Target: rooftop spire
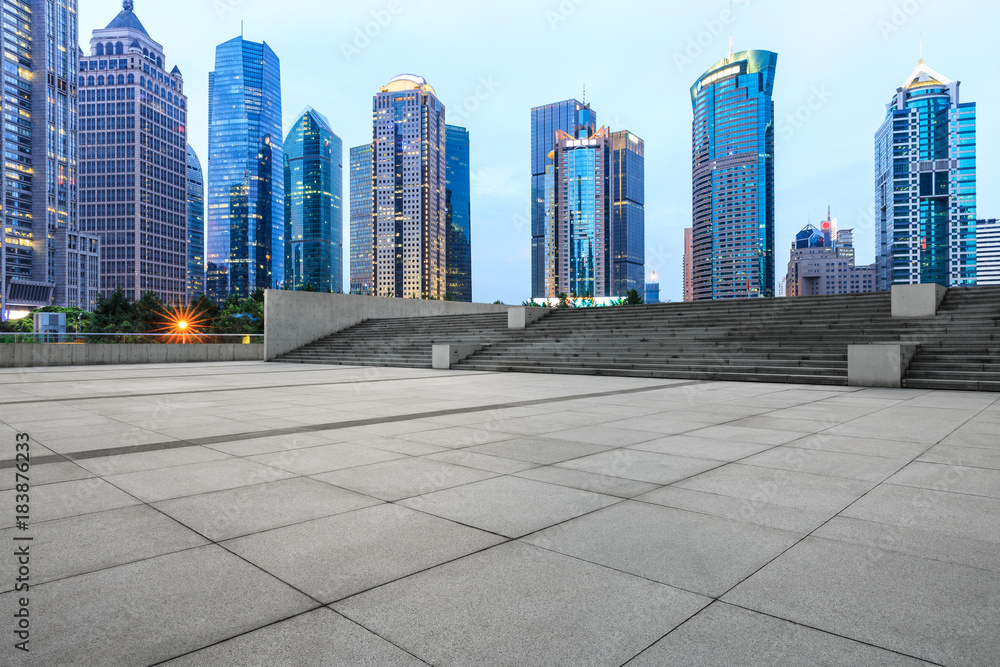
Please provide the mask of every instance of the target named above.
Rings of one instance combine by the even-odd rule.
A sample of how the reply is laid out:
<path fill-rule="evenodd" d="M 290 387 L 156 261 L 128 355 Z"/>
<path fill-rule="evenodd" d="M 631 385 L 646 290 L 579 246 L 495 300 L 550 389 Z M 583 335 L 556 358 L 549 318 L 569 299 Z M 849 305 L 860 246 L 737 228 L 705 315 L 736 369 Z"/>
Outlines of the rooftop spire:
<path fill-rule="evenodd" d="M 729 54 L 728 59 L 731 64 L 733 57 L 734 53 L 733 44 L 733 25 L 734 21 L 733 10 L 733 0 L 730 0 L 730 24 L 729 47 Z"/>
<path fill-rule="evenodd" d="M 920 35 L 920 51 L 919 64 L 923 65 L 925 62 L 923 52 L 924 50 L 923 45 L 923 41 L 922 32 Z"/>
<path fill-rule="evenodd" d="M 125 11 L 134 11 L 134 0 L 123 0 L 122 6 Z"/>

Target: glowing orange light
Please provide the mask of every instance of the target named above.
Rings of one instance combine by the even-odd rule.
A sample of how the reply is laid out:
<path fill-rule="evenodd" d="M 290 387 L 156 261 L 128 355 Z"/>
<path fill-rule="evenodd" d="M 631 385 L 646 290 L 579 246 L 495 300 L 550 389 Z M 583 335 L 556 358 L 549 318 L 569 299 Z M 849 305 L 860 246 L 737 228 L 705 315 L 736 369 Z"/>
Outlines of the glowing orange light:
<path fill-rule="evenodd" d="M 199 342 L 199 333 L 209 323 L 202 315 L 190 307 L 181 307 L 168 307 L 165 313 L 165 320 L 162 326 L 153 332 L 169 334 L 167 342 L 176 343 Z"/>

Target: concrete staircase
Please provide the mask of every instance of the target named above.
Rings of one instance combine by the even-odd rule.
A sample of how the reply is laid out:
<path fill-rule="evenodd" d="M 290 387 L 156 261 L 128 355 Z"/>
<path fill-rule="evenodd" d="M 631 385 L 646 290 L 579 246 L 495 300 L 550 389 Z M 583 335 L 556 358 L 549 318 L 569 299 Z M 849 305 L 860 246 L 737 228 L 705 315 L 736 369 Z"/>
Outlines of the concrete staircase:
<path fill-rule="evenodd" d="M 276 362 L 424 368 L 432 368 L 432 346 L 437 343 L 448 344 L 468 343 L 483 344 L 498 343 L 511 337 L 506 313 L 367 320 L 353 327 L 331 335 L 276 358 Z"/>
<path fill-rule="evenodd" d="M 507 330 L 506 314 L 370 320 L 280 357 L 276 361 L 431 368 L 431 345 L 475 343 L 486 347 L 456 365 L 457 369 L 706 380 L 759 381 L 839 385 L 847 384 L 847 346 L 858 344 L 909 341 L 922 343 L 904 382 L 905 387 L 1000 391 L 1000 288 L 950 289 L 937 317 L 922 319 L 892 319 L 889 293 L 819 297 L 670 304 L 609 308 L 556 310 L 524 330 Z"/>

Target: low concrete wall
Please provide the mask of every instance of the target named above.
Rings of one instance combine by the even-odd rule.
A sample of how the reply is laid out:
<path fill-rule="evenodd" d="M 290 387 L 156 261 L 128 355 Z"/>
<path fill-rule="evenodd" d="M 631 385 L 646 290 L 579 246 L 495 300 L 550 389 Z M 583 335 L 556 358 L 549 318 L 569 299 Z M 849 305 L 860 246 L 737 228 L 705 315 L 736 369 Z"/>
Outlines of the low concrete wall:
<path fill-rule="evenodd" d="M 879 387 L 900 388 L 907 369 L 917 349 L 918 344 L 898 343 L 885 343 L 887 344 L 854 345 L 848 346 L 848 385 L 862 387 Z"/>
<path fill-rule="evenodd" d="M 485 346 L 481 344 L 436 344 L 432 346 L 432 369 L 449 370 L 452 366 L 460 361 L 465 359 L 482 349 Z"/>
<path fill-rule="evenodd" d="M 508 312 L 508 329 L 524 329 L 529 325 L 541 319 L 554 310 L 550 308 L 528 307 L 511 307 Z"/>
<path fill-rule="evenodd" d="M 892 318 L 914 318 L 933 317 L 937 314 L 937 310 L 947 293 L 947 288 L 937 284 L 922 284 L 918 285 L 896 285 L 892 287 L 891 294 Z"/>
<path fill-rule="evenodd" d="M 237 361 L 263 361 L 264 346 L 259 344 L 13 344 L 1 344 L 0 349 L 0 368 L 126 364 L 179 363 Z"/>
<path fill-rule="evenodd" d="M 267 361 L 324 337 L 368 320 L 407 317 L 494 313 L 506 313 L 510 306 L 495 304 L 475 304 L 461 302 L 375 297 L 295 291 L 267 290 L 265 294 L 265 350 L 264 357 Z"/>

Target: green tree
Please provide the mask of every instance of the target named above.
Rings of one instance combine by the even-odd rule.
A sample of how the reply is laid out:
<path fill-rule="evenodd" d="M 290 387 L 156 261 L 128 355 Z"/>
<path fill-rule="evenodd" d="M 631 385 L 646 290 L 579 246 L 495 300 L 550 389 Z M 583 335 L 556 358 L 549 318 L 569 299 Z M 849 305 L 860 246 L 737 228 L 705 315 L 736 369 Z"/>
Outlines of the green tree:
<path fill-rule="evenodd" d="M 643 305 L 644 301 L 642 297 L 637 290 L 633 288 L 626 293 L 624 301 L 624 305 Z"/>

